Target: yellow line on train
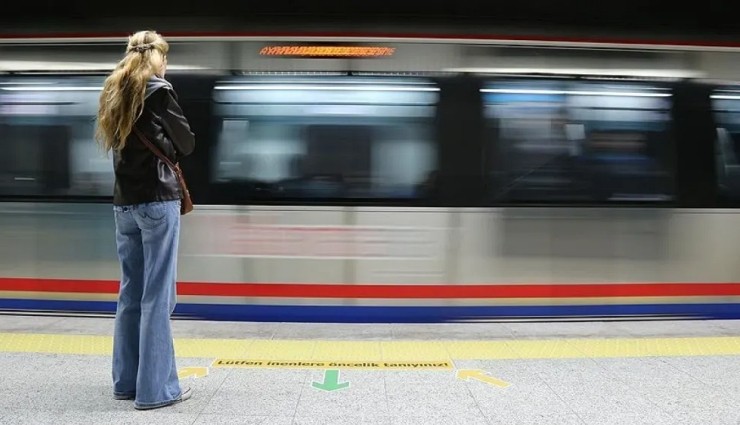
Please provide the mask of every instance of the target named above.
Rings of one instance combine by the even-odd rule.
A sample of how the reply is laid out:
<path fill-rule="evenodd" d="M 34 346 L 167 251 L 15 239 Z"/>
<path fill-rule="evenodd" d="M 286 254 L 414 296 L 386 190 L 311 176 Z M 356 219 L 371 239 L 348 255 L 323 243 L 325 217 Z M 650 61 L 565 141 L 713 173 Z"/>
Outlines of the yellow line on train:
<path fill-rule="evenodd" d="M 410 340 L 388 341 L 288 340 L 175 338 L 176 356 L 183 358 L 245 358 L 281 361 L 337 361 L 350 362 L 395 361 L 433 361 L 511 359 L 553 359 L 609 357 L 686 356 L 740 355 L 740 337 L 734 336 L 719 337 L 647 338 L 601 338 L 518 340 Z M 84 355 L 110 355 L 112 351 L 112 336 L 17 333 L 0 333 L 0 352 Z"/>

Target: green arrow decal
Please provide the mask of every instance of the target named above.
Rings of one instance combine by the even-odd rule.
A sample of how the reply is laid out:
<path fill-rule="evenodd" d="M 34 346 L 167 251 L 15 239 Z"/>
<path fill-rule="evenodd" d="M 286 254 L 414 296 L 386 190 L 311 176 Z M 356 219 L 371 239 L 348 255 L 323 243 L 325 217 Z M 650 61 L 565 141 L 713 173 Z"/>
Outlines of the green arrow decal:
<path fill-rule="evenodd" d="M 311 385 L 315 388 L 326 391 L 333 391 L 350 387 L 350 382 L 338 383 L 339 379 L 339 370 L 325 370 L 324 383 L 314 382 Z"/>

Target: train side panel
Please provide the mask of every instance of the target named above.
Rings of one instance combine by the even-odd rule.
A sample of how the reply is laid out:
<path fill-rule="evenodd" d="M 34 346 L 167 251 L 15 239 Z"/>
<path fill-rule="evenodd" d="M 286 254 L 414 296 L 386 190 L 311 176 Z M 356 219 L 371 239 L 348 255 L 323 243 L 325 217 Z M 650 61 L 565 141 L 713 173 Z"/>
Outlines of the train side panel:
<path fill-rule="evenodd" d="M 356 210 L 352 208 L 328 210 L 260 208 L 238 211 L 200 206 L 192 216 L 184 217 L 178 282 L 179 302 L 177 314 L 210 319 L 326 321 L 444 321 L 540 318 L 668 316 L 713 318 L 737 316 L 740 285 L 733 279 L 740 271 L 731 249 L 738 237 L 738 216 L 723 211 L 653 210 L 596 211 L 564 210 L 559 211 L 498 209 L 437 211 L 415 210 L 385 212 Z M 0 306 L 7 310 L 31 310 L 114 311 L 119 272 L 114 249 L 112 212 L 107 206 L 2 205 L 3 250 Z"/>

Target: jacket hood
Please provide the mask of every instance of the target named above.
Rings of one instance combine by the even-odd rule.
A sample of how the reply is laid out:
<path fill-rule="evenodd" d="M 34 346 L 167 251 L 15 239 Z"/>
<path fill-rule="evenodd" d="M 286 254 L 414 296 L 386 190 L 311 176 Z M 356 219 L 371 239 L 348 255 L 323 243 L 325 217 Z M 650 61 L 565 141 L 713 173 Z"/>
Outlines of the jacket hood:
<path fill-rule="evenodd" d="M 168 81 L 155 75 L 153 75 L 147 83 L 145 94 L 145 99 L 147 98 L 157 90 L 161 88 L 166 88 L 172 90 L 172 85 Z"/>

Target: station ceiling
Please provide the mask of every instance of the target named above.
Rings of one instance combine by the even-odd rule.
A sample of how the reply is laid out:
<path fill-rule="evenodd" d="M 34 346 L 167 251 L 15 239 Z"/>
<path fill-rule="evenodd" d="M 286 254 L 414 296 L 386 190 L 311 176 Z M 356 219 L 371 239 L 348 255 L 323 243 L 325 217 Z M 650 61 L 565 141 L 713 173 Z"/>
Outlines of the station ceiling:
<path fill-rule="evenodd" d="M 180 0 L 159 0 L 148 2 L 115 2 L 72 0 L 37 0 L 30 2 L 15 2 L 12 9 L 6 9 L 0 18 L 1 31 L 42 31 L 51 30 L 98 31 L 103 28 L 130 32 L 143 26 L 193 31 L 218 29 L 226 31 L 273 28 L 320 29 L 393 29 L 397 27 L 432 27 L 456 32 L 517 31 L 548 33 L 569 33 L 576 32 L 679 36 L 688 37 L 700 36 L 736 40 L 740 39 L 740 19 L 733 1 L 709 0 L 687 3 L 647 0 L 505 0 L 375 0 L 371 1 L 349 0 L 275 0 L 253 1 L 213 0 L 200 1 Z"/>

